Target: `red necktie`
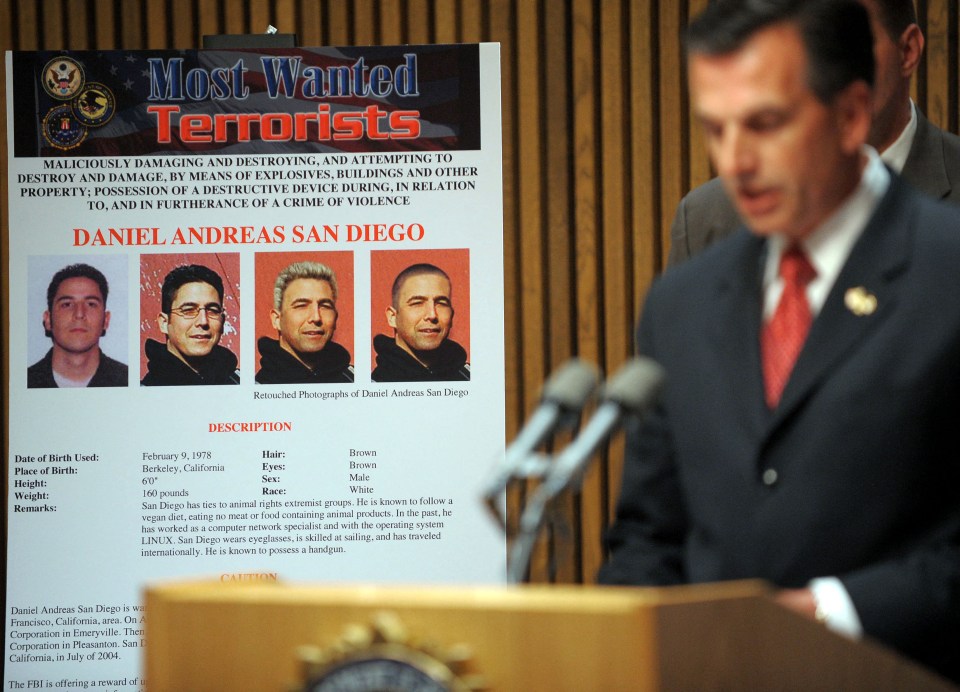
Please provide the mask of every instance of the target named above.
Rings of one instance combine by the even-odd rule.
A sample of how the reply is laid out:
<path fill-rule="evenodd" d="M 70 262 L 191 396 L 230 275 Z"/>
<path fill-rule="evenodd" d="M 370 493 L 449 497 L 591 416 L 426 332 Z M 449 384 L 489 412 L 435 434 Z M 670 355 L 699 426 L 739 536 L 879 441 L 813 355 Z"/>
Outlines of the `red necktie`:
<path fill-rule="evenodd" d="M 806 287 L 816 275 L 816 271 L 801 248 L 792 244 L 781 256 L 779 272 L 784 284 L 783 291 L 773 316 L 763 327 L 761 338 L 761 351 L 766 403 L 772 409 L 776 407 L 807 335 L 812 319 L 810 308 L 806 294 Z"/>

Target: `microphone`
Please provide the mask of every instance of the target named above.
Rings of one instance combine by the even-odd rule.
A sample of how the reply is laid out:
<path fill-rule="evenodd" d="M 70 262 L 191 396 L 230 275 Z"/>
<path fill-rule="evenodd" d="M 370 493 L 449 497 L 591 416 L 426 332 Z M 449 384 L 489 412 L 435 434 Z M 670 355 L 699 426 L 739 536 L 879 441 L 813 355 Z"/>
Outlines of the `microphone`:
<path fill-rule="evenodd" d="M 527 461 L 535 449 L 557 430 L 573 425 L 578 419 L 580 413 L 597 388 L 599 377 L 596 367 L 578 359 L 571 359 L 548 378 L 544 385 L 541 396 L 541 402 L 501 458 L 484 493 L 484 497 L 492 508 L 496 498 Z"/>
<path fill-rule="evenodd" d="M 637 356 L 625 364 L 605 385 L 601 394 L 601 402 L 593 416 L 577 437 L 561 452 L 538 491 L 544 493 L 544 499 L 550 499 L 574 483 L 581 476 L 593 454 L 605 439 L 617 429 L 626 415 L 642 417 L 662 392 L 665 376 L 663 368 L 653 360 Z"/>
<path fill-rule="evenodd" d="M 547 504 L 553 498 L 580 478 L 594 452 L 600 445 L 620 424 L 626 415 L 642 416 L 659 395 L 666 377 L 662 367 L 650 359 L 638 357 L 628 362 L 605 384 L 601 396 L 601 402 L 593 416 L 577 437 L 561 452 L 549 470 L 545 479 L 532 495 L 520 519 L 520 531 L 512 546 L 508 569 L 509 583 L 520 583 L 526 571 Z"/>

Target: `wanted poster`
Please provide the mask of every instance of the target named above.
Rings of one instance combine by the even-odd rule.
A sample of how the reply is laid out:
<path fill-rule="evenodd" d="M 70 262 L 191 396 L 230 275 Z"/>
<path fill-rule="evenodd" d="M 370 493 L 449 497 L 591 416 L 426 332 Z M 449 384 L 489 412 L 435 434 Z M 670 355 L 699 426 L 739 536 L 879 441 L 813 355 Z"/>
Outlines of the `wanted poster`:
<path fill-rule="evenodd" d="M 501 155 L 498 47 L 475 45 L 180 51 L 7 52 L 9 172 L 9 494 L 4 689 L 140 690 L 144 622 L 139 591 L 152 580 L 207 578 L 224 582 L 501 583 L 505 580 L 505 540 L 480 503 L 480 487 L 504 442 L 504 380 Z"/>

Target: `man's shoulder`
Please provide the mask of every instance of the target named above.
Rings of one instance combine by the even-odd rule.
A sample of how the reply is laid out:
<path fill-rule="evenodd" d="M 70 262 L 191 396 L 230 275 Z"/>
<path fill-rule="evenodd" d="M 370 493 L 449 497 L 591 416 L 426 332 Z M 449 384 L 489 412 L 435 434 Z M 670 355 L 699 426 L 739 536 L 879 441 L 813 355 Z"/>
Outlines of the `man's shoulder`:
<path fill-rule="evenodd" d="M 669 264 L 673 265 L 700 253 L 708 246 L 732 234 L 742 223 L 719 178 L 714 178 L 687 193 L 677 207 L 671 227 L 671 244 Z"/>
<path fill-rule="evenodd" d="M 257 341 L 257 348 L 261 358 L 261 362 L 265 359 L 269 361 L 273 361 L 282 357 L 283 353 L 279 340 L 266 336 L 261 336 Z"/>
<path fill-rule="evenodd" d="M 238 359 L 231 349 L 216 344 L 201 366 L 200 370 L 205 384 L 239 384 Z"/>
<path fill-rule="evenodd" d="M 465 348 L 457 342 L 451 339 L 447 339 L 444 343 L 446 349 L 444 355 L 444 361 L 440 367 L 435 370 L 438 380 L 453 381 L 469 381 L 471 377 L 470 365 L 468 361 L 468 354 Z"/>
<path fill-rule="evenodd" d="M 763 256 L 765 241 L 742 227 L 735 232 L 717 242 L 708 245 L 695 255 L 684 261 L 670 266 L 654 281 L 649 293 L 659 300 L 673 300 L 698 302 L 703 299 L 704 291 L 712 291 L 723 287 L 743 276 L 755 276 L 759 270 L 759 261 Z"/>
<path fill-rule="evenodd" d="M 100 362 L 97 370 L 93 378 L 88 385 L 92 387 L 116 387 L 128 385 L 128 366 L 121 362 L 108 356 L 101 350 L 100 355 Z"/>
<path fill-rule="evenodd" d="M 915 235 L 916 241 L 921 244 L 927 243 L 944 249 L 953 248 L 960 253 L 960 216 L 957 212 L 956 204 L 960 199 L 960 195 L 941 199 L 935 199 L 910 189 L 911 198 L 919 218 L 917 225 L 918 231 Z M 955 194 L 960 192 L 957 188 Z"/>
<path fill-rule="evenodd" d="M 861 239 L 854 248 L 848 263 L 864 261 L 881 266 L 885 274 L 896 275 L 903 269 L 910 267 L 909 278 L 904 285 L 920 287 L 923 291 L 942 290 L 948 285 L 956 285 L 958 278 L 957 268 L 960 264 L 960 216 L 954 203 L 933 197 L 919 191 L 900 176 L 893 175 L 889 189 L 874 211 Z M 859 263 L 857 267 L 867 266 Z"/>
<path fill-rule="evenodd" d="M 942 136 L 942 143 L 944 155 L 944 162 L 951 187 L 950 191 L 945 199 L 955 203 L 960 202 L 960 136 L 953 133 L 941 130 Z"/>
<path fill-rule="evenodd" d="M 50 370 L 52 367 L 52 349 L 49 349 L 42 358 L 28 367 L 28 372 L 37 372 L 45 370 Z"/>
<path fill-rule="evenodd" d="M 717 176 L 692 189 L 682 199 L 681 204 L 688 214 L 699 212 L 710 211 L 720 208 L 729 209 L 735 216 L 735 212 L 723 187 L 722 181 Z"/>
<path fill-rule="evenodd" d="M 943 227 L 960 230 L 960 217 L 957 213 L 956 206 L 947 199 L 938 199 L 919 189 L 904 175 L 893 174 L 890 188 L 874 214 L 890 214 L 892 209 L 907 209 L 913 214 L 919 214 L 925 219 L 923 223 L 930 224 L 938 228 Z M 960 240 L 960 232 L 954 233 Z"/>
<path fill-rule="evenodd" d="M 924 122 L 927 130 L 927 135 L 933 137 L 940 145 L 943 151 L 953 154 L 960 154 L 960 136 L 949 131 L 943 129 L 929 121 L 929 119 L 924 118 Z M 950 163 L 955 163 L 951 159 Z"/>
<path fill-rule="evenodd" d="M 331 340 L 321 352 L 318 365 L 313 371 L 281 347 L 279 340 L 262 337 L 258 341 L 258 349 L 261 355 L 260 368 L 255 376 L 255 381 L 260 384 L 271 384 L 350 383 L 354 381 L 354 370 L 350 362 L 350 355 L 345 347 Z"/>
<path fill-rule="evenodd" d="M 458 342 L 451 338 L 447 338 L 442 344 L 441 346 L 450 357 L 460 360 L 466 361 L 467 355 L 466 349 Z"/>
<path fill-rule="evenodd" d="M 54 380 L 52 370 L 52 349 L 47 352 L 43 358 L 28 367 L 27 372 L 27 388 L 53 388 L 57 386 Z"/>
<path fill-rule="evenodd" d="M 384 335 L 376 335 L 374 339 L 374 347 L 377 354 L 376 366 L 371 374 L 372 382 L 421 381 L 429 372 L 424 366 L 396 344 L 394 340 Z"/>
<path fill-rule="evenodd" d="M 905 180 L 925 194 L 954 203 L 960 203 L 960 136 L 940 128 L 928 120 L 923 114 L 918 112 L 919 121 L 915 139 L 901 174 Z"/>
<path fill-rule="evenodd" d="M 943 137 L 944 148 L 955 153 L 960 153 L 960 136 L 952 132 L 944 130 L 940 130 Z"/>

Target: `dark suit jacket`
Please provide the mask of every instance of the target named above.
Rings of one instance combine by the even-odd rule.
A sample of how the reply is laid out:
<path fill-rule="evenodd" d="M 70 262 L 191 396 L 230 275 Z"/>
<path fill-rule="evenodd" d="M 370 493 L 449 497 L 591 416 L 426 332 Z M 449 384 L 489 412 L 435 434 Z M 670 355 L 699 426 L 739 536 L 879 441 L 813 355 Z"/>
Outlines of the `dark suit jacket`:
<path fill-rule="evenodd" d="M 659 584 L 761 578 L 783 587 L 802 587 L 813 577 L 838 576 L 852 598 L 866 633 L 960 681 L 960 215 L 955 208 L 923 197 L 893 175 L 891 186 L 855 247 L 813 325 L 778 408 L 771 413 L 764 404 L 759 348 L 765 242 L 744 229 L 663 275 L 650 289 L 639 329 L 639 350 L 662 364 L 668 376 L 661 407 L 629 435 L 620 502 L 608 540 L 611 558 L 599 575 L 604 583 Z M 860 286 L 877 298 L 876 312 L 859 317 L 845 305 L 846 292 Z"/>
<path fill-rule="evenodd" d="M 671 245 L 667 264 L 672 266 L 698 253 L 711 244 L 733 233 L 742 224 L 719 179 L 715 178 L 688 193 L 679 203 L 671 228 Z M 943 131 L 934 125 L 917 110 L 918 122 L 915 138 L 901 174 L 904 179 L 919 190 L 937 199 L 942 199 L 960 204 L 960 137 Z"/>

